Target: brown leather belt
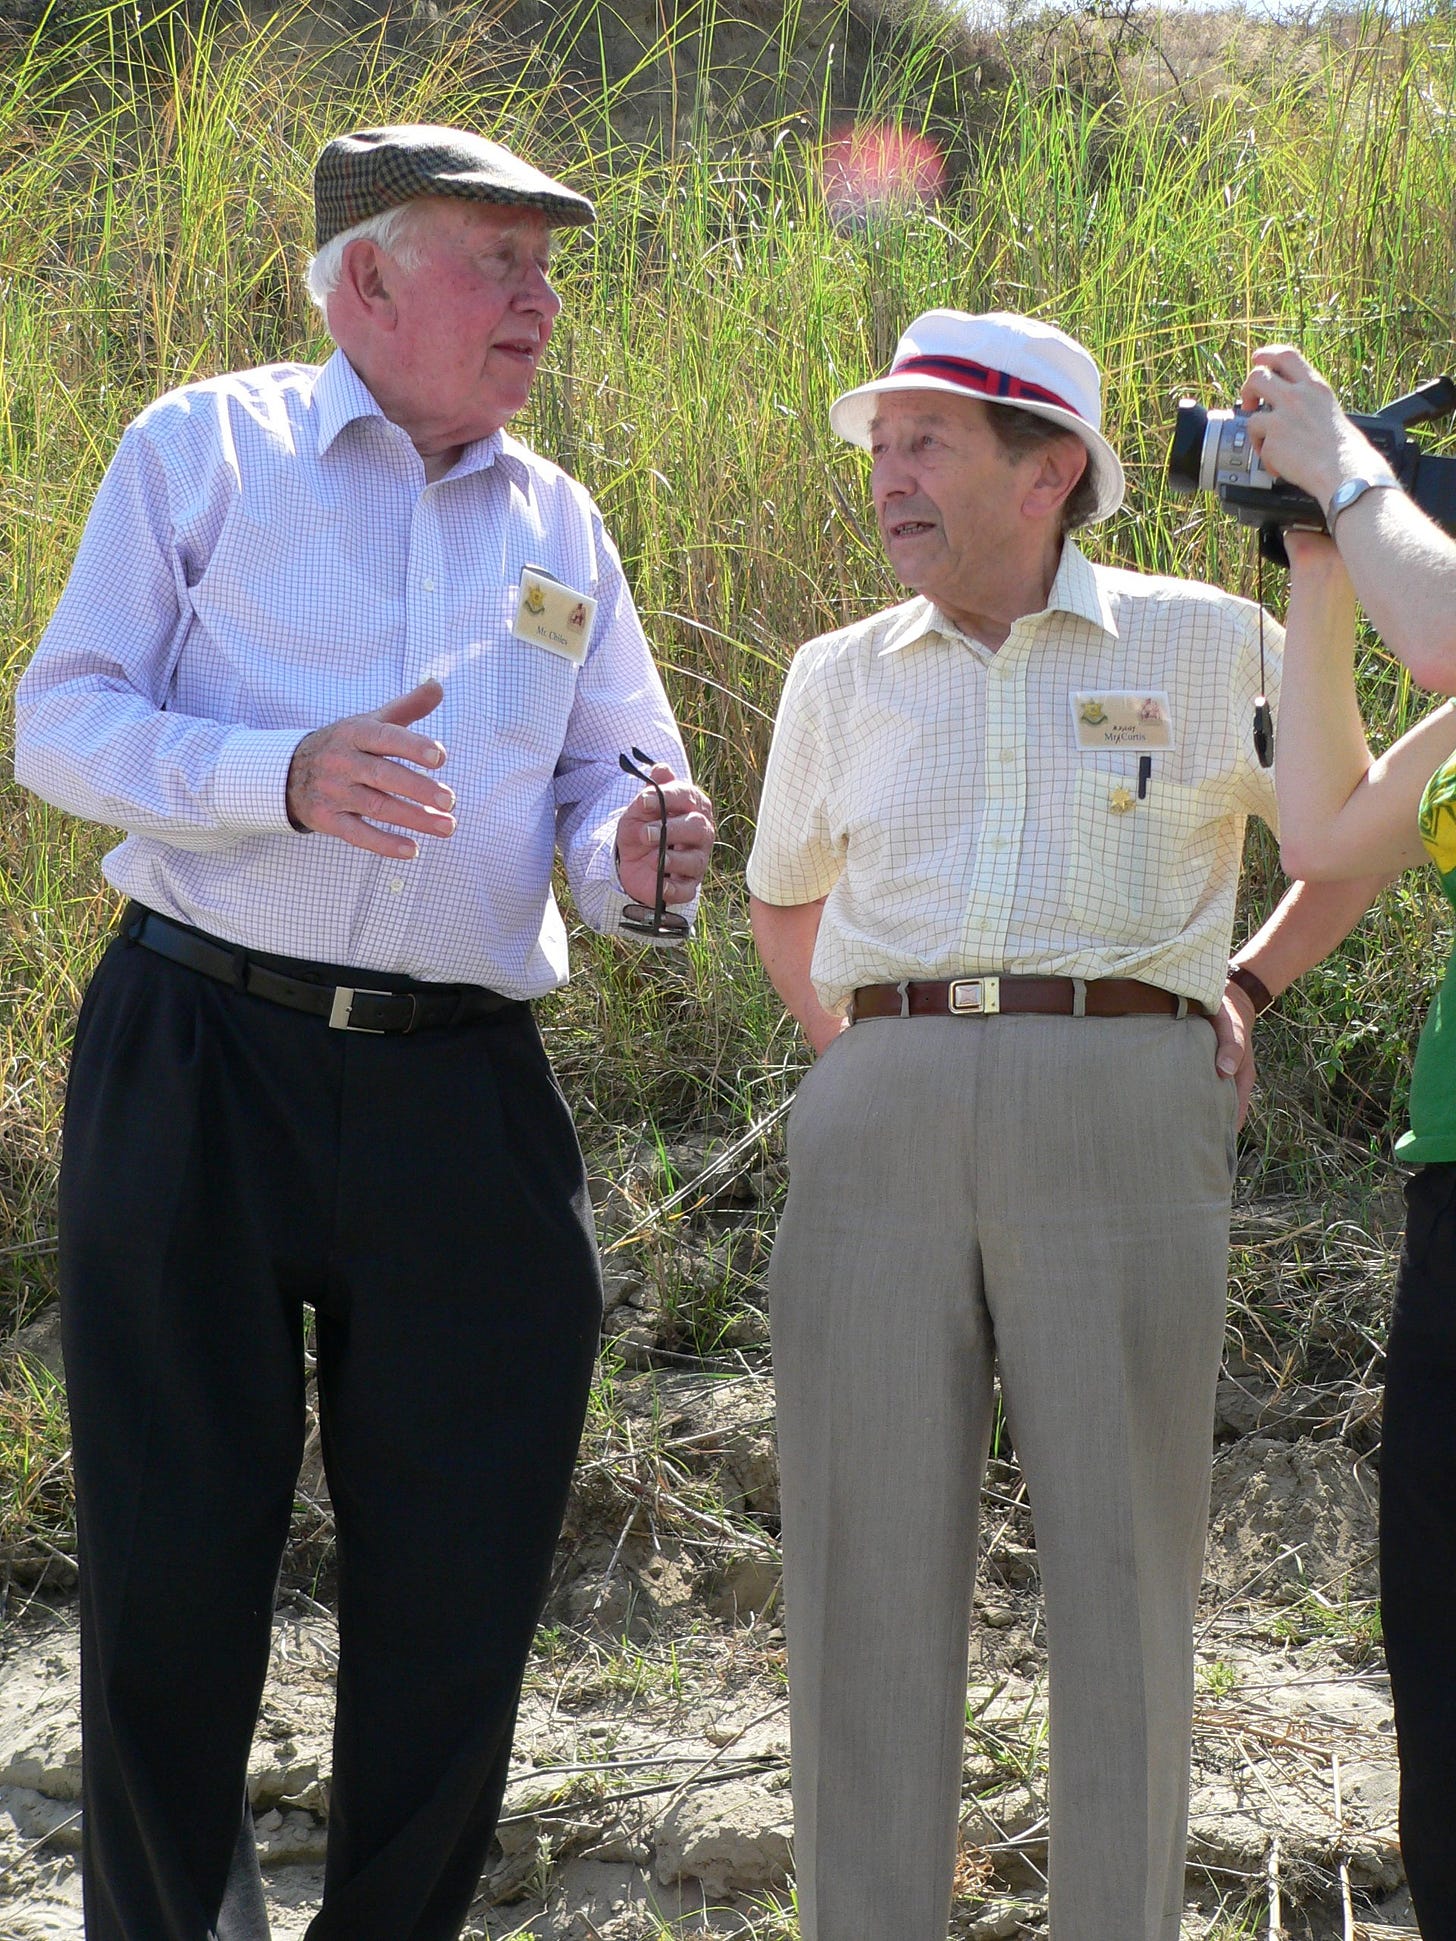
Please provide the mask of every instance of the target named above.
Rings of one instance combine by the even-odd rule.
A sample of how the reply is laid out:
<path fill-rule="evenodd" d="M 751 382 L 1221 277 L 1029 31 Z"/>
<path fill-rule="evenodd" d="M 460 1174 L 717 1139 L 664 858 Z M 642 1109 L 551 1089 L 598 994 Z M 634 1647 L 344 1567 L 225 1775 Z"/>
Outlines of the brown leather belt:
<path fill-rule="evenodd" d="M 913 980 L 859 987 L 854 993 L 848 1014 L 852 1024 L 868 1018 L 950 1016 L 973 1017 L 1018 1014 L 1105 1018 L 1133 1015 L 1152 1015 L 1209 1017 L 1204 1004 L 1137 980 L 1113 978 L 1085 980 L 1059 976 L 977 975 L 953 980 L 929 981 Z"/>

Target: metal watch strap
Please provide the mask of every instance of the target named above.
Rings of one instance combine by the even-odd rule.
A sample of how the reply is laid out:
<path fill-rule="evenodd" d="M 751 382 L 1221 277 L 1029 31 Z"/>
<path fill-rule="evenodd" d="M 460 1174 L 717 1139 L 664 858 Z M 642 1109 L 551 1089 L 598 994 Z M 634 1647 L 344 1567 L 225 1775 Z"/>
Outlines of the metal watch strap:
<path fill-rule="evenodd" d="M 1384 474 L 1371 477 L 1350 475 L 1341 481 L 1332 495 L 1325 512 L 1326 531 L 1333 534 L 1335 524 L 1339 517 L 1372 490 L 1399 488 L 1399 481 L 1391 475 Z"/>

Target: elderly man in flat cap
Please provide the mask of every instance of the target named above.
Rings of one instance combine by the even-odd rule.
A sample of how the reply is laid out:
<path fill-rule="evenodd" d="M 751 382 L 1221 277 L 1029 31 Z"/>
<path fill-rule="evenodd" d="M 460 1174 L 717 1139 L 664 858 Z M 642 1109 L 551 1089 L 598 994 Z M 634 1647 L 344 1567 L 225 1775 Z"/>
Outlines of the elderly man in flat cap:
<path fill-rule="evenodd" d="M 1054 1941 L 1175 1941 L 1182 1911 L 1194 1618 L 1209 1496 L 1213 1400 L 1222 1333 L 1233 1143 L 1253 1013 L 1343 935 L 1372 885 L 1301 887 L 1279 927 L 1228 959 L 1245 817 L 1274 815 L 1273 781 L 1255 749 L 1255 696 L 1277 683 L 1279 629 L 1250 605 L 1213 588 L 1092 565 L 1069 535 L 1121 505 L 1124 473 L 1100 427 L 1100 373 L 1088 352 L 1059 330 L 1024 317 L 932 311 L 909 328 L 888 375 L 839 399 L 831 425 L 871 453 L 874 508 L 891 567 L 915 598 L 801 648 L 781 700 L 749 871 L 756 939 L 774 983 L 820 1056 L 797 1094 L 789 1137 L 790 1189 L 771 1272 L 782 1473 L 798 1888 L 802 1941 L 945 1941 L 955 1853 L 978 1498 L 993 1417 L 993 1367 L 1031 1498 L 1051 1649 L 1050 1895 Z"/>
<path fill-rule="evenodd" d="M 17 774 L 51 802 L 127 832 L 103 868 L 130 903 L 83 1003 L 68 1094 L 61 1199 L 63 1321 L 81 1528 L 86 1920 L 91 1941 L 257 1941 L 267 1930 L 245 1785 L 304 1433 L 305 1309 L 312 1309 L 323 1449 L 337 1521 L 340 1661 L 325 1893 L 310 1941 L 443 1941 L 458 1934 L 476 1887 L 505 1786 L 517 1695 L 566 1495 L 599 1331 L 599 1270 L 579 1150 L 530 1008 L 567 975 L 565 932 L 550 884 L 557 849 L 584 919 L 598 930 L 683 933 L 713 835 L 612 544 L 587 493 L 504 431 L 526 400 L 560 305 L 547 275 L 553 228 L 592 220 L 591 203 L 492 144 L 453 129 L 375 129 L 330 142 L 317 165 L 318 246 L 308 277 L 338 348 L 328 362 L 228 374 L 165 395 L 130 426 L 100 489 L 71 578 L 19 692 Z"/>

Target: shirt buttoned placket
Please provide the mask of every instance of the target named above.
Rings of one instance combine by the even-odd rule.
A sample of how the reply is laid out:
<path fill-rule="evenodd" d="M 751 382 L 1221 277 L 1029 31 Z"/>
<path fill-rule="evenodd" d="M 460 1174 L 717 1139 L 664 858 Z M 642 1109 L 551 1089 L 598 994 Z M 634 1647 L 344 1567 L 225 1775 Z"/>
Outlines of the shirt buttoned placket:
<path fill-rule="evenodd" d="M 1025 622 L 1016 622 L 1001 649 L 986 656 L 983 779 L 983 804 L 975 873 L 968 900 L 961 955 L 966 970 L 999 971 L 1008 964 L 1010 935 L 1017 902 L 1017 886 L 1028 801 L 1027 655 L 1036 648 Z"/>
<path fill-rule="evenodd" d="M 442 482 L 427 482 L 416 492 L 410 514 L 403 605 L 404 622 L 397 692 L 406 693 L 435 672 L 442 643 L 442 616 L 448 611 L 449 597 L 438 496 Z M 421 886 L 428 879 L 427 846 L 438 839 L 420 837 L 421 855 L 410 861 L 380 857 L 363 914 L 364 933 L 377 948 L 401 963 L 410 959 L 409 941 L 416 933 Z M 431 733 L 429 719 L 414 725 L 419 733 Z"/>

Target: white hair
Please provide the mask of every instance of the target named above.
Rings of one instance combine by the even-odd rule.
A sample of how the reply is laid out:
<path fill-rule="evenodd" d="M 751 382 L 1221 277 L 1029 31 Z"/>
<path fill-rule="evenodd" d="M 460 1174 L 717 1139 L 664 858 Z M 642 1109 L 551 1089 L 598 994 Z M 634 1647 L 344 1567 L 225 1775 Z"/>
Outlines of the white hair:
<path fill-rule="evenodd" d="M 369 240 L 388 253 L 406 270 L 417 267 L 422 257 L 413 235 L 422 213 L 418 200 L 405 203 L 368 218 L 333 236 L 309 261 L 306 274 L 308 293 L 319 309 L 324 311 L 342 276 L 344 251 L 354 241 Z"/>

